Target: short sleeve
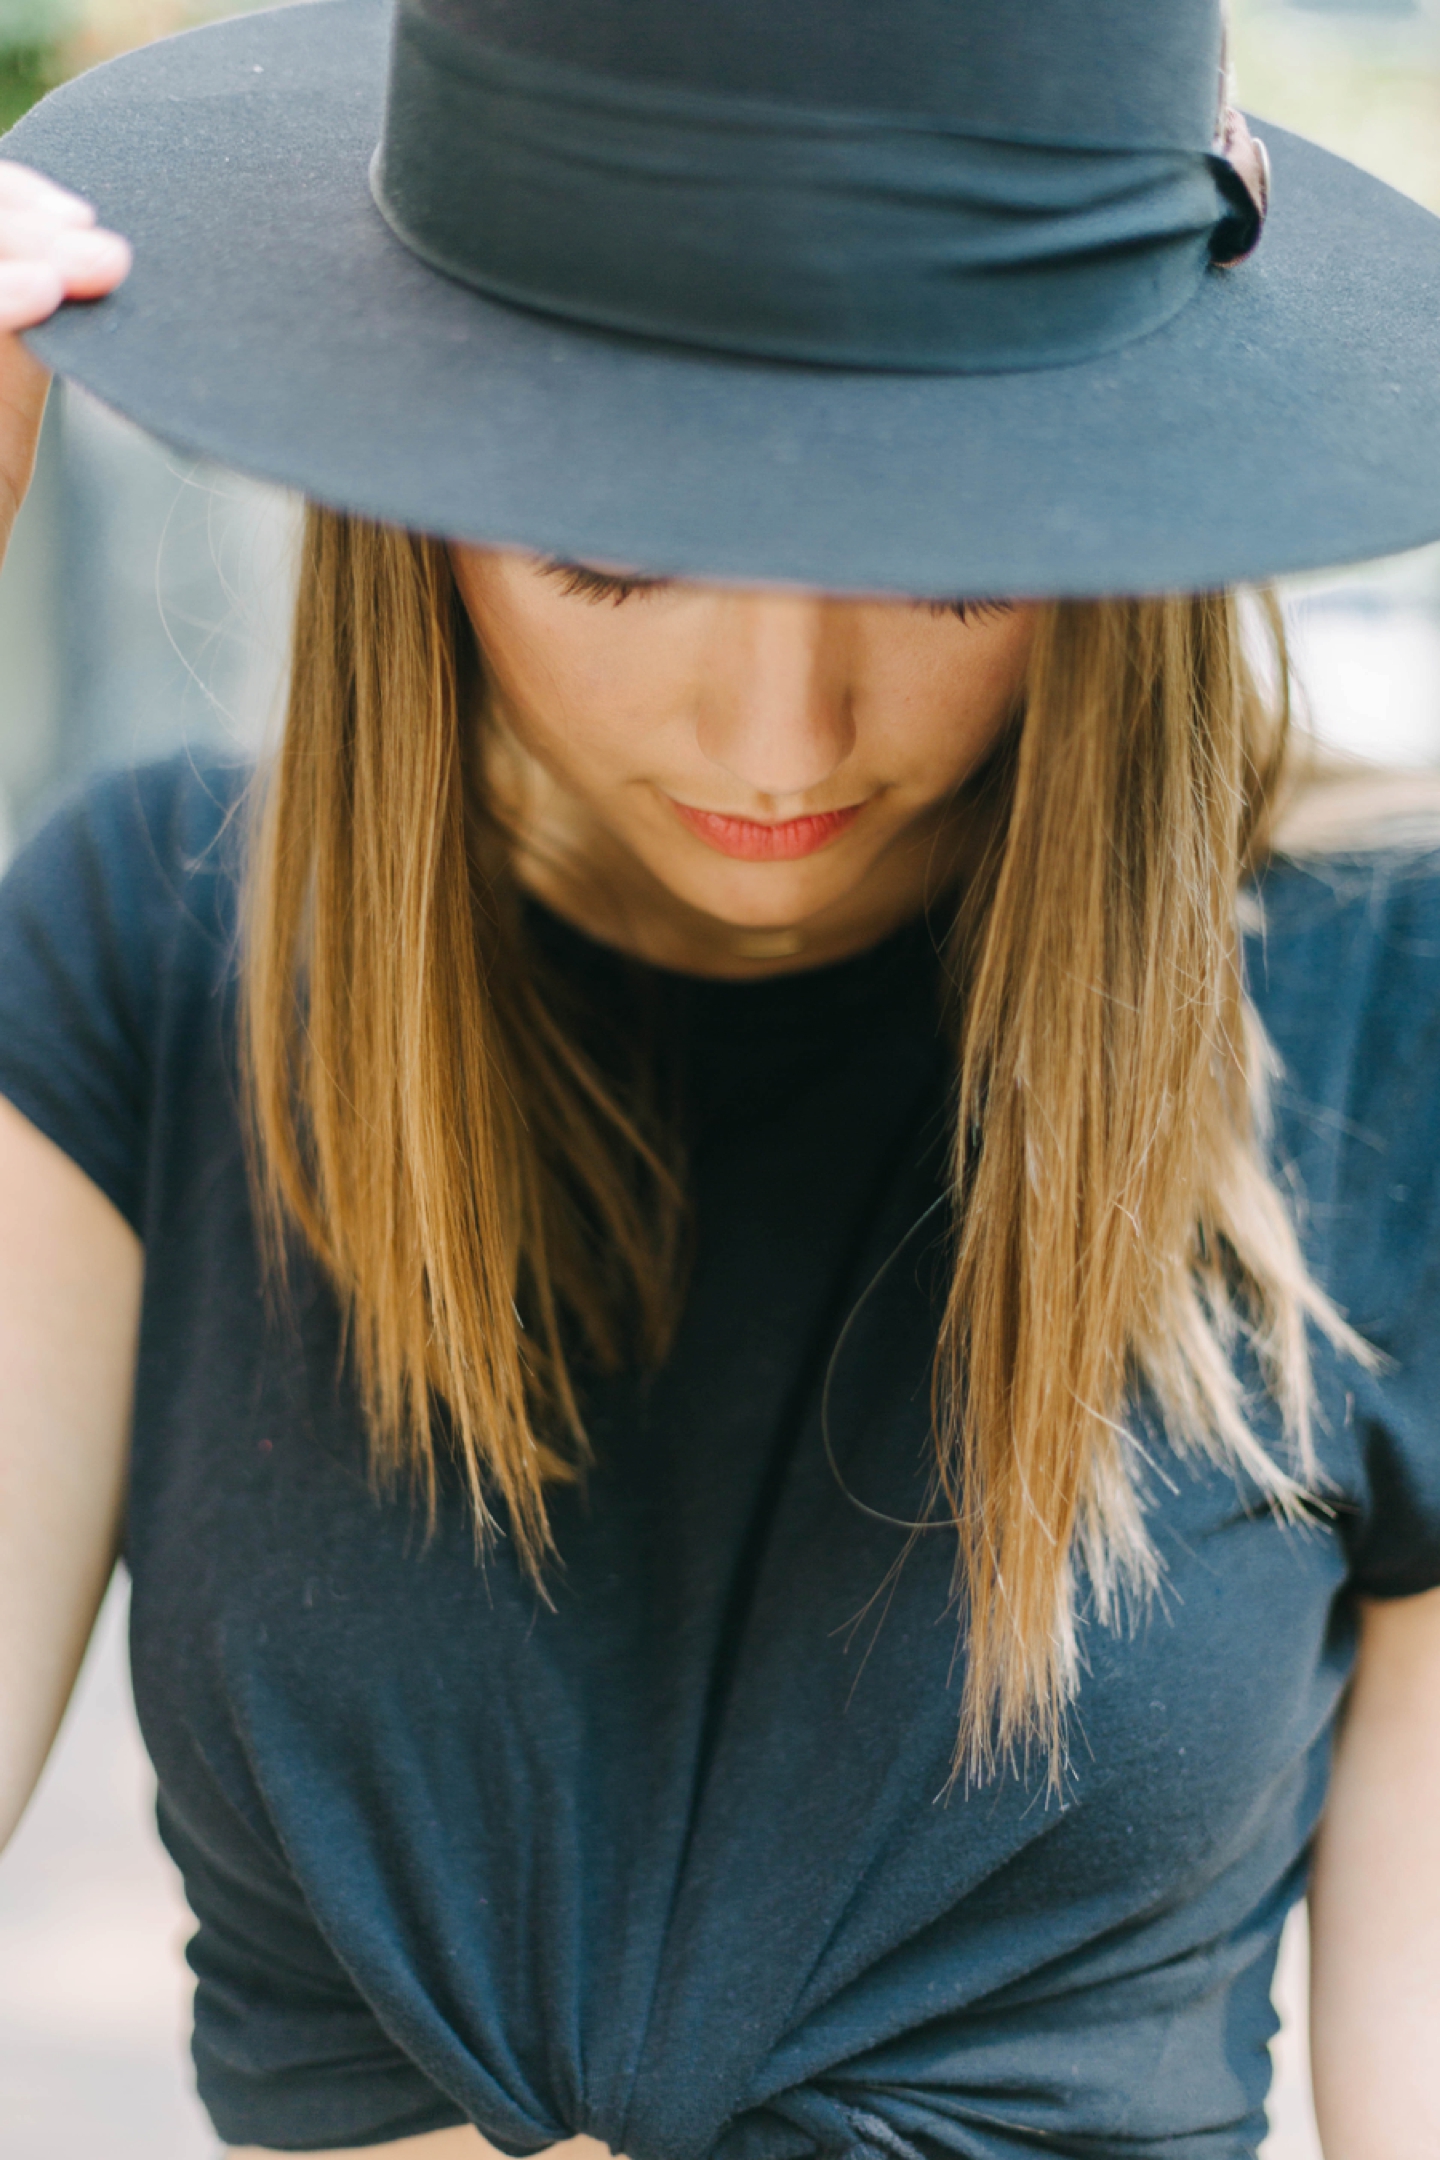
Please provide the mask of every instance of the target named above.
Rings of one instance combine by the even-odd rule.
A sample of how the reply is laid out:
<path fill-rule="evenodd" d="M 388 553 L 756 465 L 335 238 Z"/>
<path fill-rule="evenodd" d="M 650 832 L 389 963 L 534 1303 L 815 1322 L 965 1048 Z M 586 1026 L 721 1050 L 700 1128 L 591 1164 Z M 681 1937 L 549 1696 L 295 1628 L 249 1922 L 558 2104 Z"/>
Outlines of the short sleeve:
<path fill-rule="evenodd" d="M 1282 879 L 1265 897 L 1271 932 L 1266 970 L 1274 989 L 1272 1027 L 1284 1066 L 1279 1102 L 1290 1129 L 1285 1154 L 1297 1169 L 1306 1241 L 1320 1280 L 1381 1360 L 1373 1372 L 1346 1371 L 1346 1432 L 1321 1436 L 1321 1456 L 1342 1444 L 1356 1451 L 1348 1503 L 1336 1517 L 1354 1590 L 1374 1598 L 1413 1595 L 1440 1585 L 1440 857 L 1399 852 L 1365 860 L 1343 860 Z"/>
<path fill-rule="evenodd" d="M 1387 961 L 1360 1056 L 1346 1133 L 1352 1201 L 1347 1211 L 1363 1220 L 1354 1255 L 1363 1269 L 1350 1298 L 1356 1324 L 1383 1360 L 1355 1389 L 1354 1413 L 1363 1473 L 1361 1507 L 1345 1528 L 1352 1587 L 1368 1597 L 1402 1597 L 1440 1586 L 1440 873 L 1396 896 L 1388 919 Z"/>
<path fill-rule="evenodd" d="M 225 932 L 217 910 L 217 848 L 244 782 L 242 768 L 203 770 L 182 758 L 106 776 L 56 812 L 14 861 L 0 885 L 0 1092 L 79 1165 L 137 1231 L 141 1231 L 156 1032 L 178 966 L 210 966 Z"/>

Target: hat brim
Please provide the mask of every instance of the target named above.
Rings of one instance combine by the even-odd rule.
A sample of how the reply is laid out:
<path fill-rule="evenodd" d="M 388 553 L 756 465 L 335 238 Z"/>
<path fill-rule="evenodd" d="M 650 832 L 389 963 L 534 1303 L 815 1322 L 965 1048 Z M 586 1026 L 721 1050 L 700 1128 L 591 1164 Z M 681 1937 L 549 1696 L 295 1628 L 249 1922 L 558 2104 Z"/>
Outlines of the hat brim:
<path fill-rule="evenodd" d="M 446 536 L 679 575 L 927 596 L 1069 595 L 1192 590 L 1397 552 L 1440 537 L 1440 219 L 1341 159 L 1261 122 L 1275 169 L 1271 220 L 1253 259 L 1207 275 L 1195 299 L 1161 329 L 1102 359 L 1024 373 L 953 375 L 860 372 L 727 358 L 576 326 L 485 298 L 413 258 L 375 211 L 366 174 L 380 127 L 389 17 L 383 0 L 311 0 L 164 39 L 74 80 L 25 116 L 2 148 L 90 198 L 136 248 L 131 278 L 104 302 L 70 305 L 28 339 L 43 361 L 166 441 L 333 505 Z"/>

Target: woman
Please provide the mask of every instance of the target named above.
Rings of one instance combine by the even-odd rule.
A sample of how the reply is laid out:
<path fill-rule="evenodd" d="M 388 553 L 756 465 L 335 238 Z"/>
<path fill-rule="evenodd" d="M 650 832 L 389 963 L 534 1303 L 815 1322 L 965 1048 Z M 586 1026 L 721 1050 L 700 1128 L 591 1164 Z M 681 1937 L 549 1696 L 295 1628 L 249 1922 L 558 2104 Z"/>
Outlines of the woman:
<path fill-rule="evenodd" d="M 337 0 L 178 39 L 69 90 L 26 123 L 15 151 L 102 200 L 137 256 L 46 178 L 5 170 L 0 295 L 7 330 L 161 430 L 311 493 L 285 739 L 262 777 L 174 764 L 100 784 L 20 858 L 0 899 L 5 1517 L 0 1679 L 8 1825 L 39 1771 L 119 1543 L 133 1577 L 136 1696 L 191 1905 L 200 2091 L 233 2150 L 525 2152 L 588 2137 L 637 2159 L 1252 2154 L 1263 2132 L 1272 1963 L 1283 1915 L 1311 1876 L 1317 2093 L 1328 2160 L 1392 2160 L 1440 2148 L 1429 2044 L 1440 1996 L 1440 1439 L 1435 1432 L 1440 884 L 1423 850 L 1373 846 L 1310 868 L 1281 842 L 1299 797 L 1280 667 L 1262 688 L 1234 579 L 1426 537 L 1440 525 L 1439 253 L 1432 221 L 1308 147 L 1277 139 L 1274 232 L 1265 155 L 1213 89 L 1220 25 L 1208 6 L 1061 8 L 891 9 L 405 6 L 388 61 L 371 0 Z M 45 378 L 12 334 L 4 350 L 7 495 L 23 493 Z M 360 191 L 389 80 L 373 207 Z"/>

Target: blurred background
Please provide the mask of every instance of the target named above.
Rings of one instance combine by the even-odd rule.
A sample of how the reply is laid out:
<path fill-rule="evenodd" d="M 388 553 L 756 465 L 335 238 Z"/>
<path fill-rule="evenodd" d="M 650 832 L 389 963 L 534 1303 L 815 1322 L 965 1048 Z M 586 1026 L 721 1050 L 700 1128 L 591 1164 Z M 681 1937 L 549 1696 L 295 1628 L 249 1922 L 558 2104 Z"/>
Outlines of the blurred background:
<path fill-rule="evenodd" d="M 296 513 L 284 495 L 169 452 L 81 394 L 60 391 L 50 401 L 37 479 L 0 582 L 0 858 L 84 772 L 187 745 L 245 750 L 262 740 L 281 698 Z M 0 1864 L 0 2160 L 210 2160 L 216 2149 L 189 2079 L 185 1906 L 153 1830 L 153 1785 L 133 1724 L 125 1657 L 126 1587 L 119 1581 L 109 1597 L 60 1742 L 28 1817 Z M 1251 112 L 1311 135 L 1440 211 L 1440 0 L 1235 0 L 1232 45 L 1240 100 Z M 1440 549 L 1287 585 L 1282 592 L 1313 727 L 1334 744 L 1402 765 L 1440 764 Z M 148 39 L 236 9 L 202 0 L 0 0 L 0 129 L 65 76 Z M 1304 1914 L 1288 1930 L 1276 1991 L 1283 2021 L 1267 2160 L 1318 2160 L 1303 2036 Z"/>

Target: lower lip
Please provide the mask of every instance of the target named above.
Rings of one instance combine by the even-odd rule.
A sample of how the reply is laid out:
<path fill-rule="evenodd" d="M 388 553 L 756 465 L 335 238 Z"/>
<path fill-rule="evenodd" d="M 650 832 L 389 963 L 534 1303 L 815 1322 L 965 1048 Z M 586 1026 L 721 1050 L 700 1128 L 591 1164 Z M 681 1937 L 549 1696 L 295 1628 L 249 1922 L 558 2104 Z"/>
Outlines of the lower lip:
<path fill-rule="evenodd" d="M 679 817 L 696 836 L 717 851 L 735 859 L 759 862 L 791 861 L 811 855 L 835 840 L 853 824 L 863 805 L 772 824 L 702 811 L 669 798 Z"/>

